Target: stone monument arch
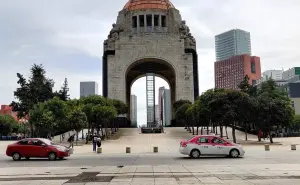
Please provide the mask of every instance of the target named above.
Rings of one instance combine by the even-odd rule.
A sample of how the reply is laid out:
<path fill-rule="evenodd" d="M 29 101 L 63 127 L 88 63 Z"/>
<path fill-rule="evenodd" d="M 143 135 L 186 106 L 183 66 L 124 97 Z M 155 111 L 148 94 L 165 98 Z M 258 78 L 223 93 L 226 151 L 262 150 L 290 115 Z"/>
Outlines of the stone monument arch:
<path fill-rule="evenodd" d="M 199 96 L 198 77 L 198 59 L 196 49 L 196 43 L 195 39 L 192 35 L 186 21 L 182 20 L 180 13 L 169 0 L 129 0 L 121 11 L 119 12 L 116 23 L 112 25 L 112 28 L 107 38 L 104 42 L 103 67 L 103 96 L 106 97 L 120 100 L 130 105 L 130 101 L 131 87 L 135 80 L 146 75 L 146 73 L 155 73 L 155 75 L 163 78 L 169 83 L 171 92 L 171 102 L 173 103 L 178 100 L 183 99 L 193 101 Z"/>

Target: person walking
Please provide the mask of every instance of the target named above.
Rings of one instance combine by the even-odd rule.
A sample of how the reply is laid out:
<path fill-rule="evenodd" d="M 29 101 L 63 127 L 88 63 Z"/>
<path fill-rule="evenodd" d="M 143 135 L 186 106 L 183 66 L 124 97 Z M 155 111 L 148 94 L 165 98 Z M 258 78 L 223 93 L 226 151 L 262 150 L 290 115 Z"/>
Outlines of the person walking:
<path fill-rule="evenodd" d="M 98 148 L 101 147 L 101 138 L 98 134 L 97 141 L 97 146 Z"/>
<path fill-rule="evenodd" d="M 73 149 L 73 141 L 74 143 L 75 134 L 71 135 L 68 139 L 68 141 L 70 144 L 69 148 L 71 148 L 72 147 Z"/>

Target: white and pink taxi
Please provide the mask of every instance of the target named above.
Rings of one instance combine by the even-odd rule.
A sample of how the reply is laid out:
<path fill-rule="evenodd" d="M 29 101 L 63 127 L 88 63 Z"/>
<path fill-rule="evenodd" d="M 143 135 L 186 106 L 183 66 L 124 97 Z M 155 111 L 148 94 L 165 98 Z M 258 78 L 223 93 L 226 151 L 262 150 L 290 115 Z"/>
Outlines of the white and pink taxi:
<path fill-rule="evenodd" d="M 180 148 L 179 150 L 181 154 L 188 155 L 193 158 L 198 158 L 201 156 L 227 156 L 235 158 L 244 156 L 245 152 L 241 145 L 235 144 L 227 141 L 219 137 L 210 135 L 203 135 L 199 136 L 195 136 L 187 140 L 180 143 Z"/>

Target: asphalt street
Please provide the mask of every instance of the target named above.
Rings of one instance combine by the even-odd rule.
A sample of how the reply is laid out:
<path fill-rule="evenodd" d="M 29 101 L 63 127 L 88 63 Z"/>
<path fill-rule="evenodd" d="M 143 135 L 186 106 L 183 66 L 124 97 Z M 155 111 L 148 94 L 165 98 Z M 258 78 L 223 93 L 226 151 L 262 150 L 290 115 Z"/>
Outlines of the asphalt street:
<path fill-rule="evenodd" d="M 5 156 L 4 153 L 0 154 L 0 168 L 11 167 L 56 167 L 99 166 L 128 166 L 132 165 L 136 166 L 143 165 L 229 165 L 236 164 L 234 165 L 255 164 L 291 164 L 300 163 L 300 159 L 299 156 L 300 152 L 296 151 L 288 151 L 280 150 L 267 152 L 260 150 L 248 150 L 248 154 L 241 158 L 234 159 L 230 158 L 218 157 L 202 157 L 198 159 L 191 159 L 178 153 L 158 153 L 156 154 L 152 153 L 130 154 L 89 154 L 81 155 L 75 154 L 68 158 L 64 160 L 50 161 L 46 159 L 32 159 L 28 160 L 14 161 L 9 157 Z"/>

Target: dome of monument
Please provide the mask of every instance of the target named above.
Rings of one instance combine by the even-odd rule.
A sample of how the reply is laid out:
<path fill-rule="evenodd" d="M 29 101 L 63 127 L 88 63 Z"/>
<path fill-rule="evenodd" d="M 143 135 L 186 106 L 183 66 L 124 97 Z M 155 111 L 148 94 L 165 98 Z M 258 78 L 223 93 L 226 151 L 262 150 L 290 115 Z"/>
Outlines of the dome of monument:
<path fill-rule="evenodd" d="M 168 0 L 129 0 L 127 4 L 124 7 L 124 9 L 131 10 L 136 10 L 153 9 L 158 9 L 167 10 L 171 8 L 174 8 L 174 5 Z"/>

